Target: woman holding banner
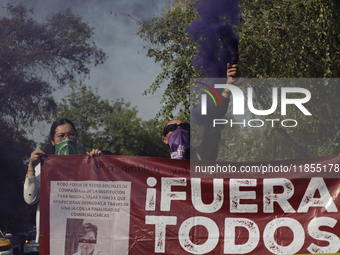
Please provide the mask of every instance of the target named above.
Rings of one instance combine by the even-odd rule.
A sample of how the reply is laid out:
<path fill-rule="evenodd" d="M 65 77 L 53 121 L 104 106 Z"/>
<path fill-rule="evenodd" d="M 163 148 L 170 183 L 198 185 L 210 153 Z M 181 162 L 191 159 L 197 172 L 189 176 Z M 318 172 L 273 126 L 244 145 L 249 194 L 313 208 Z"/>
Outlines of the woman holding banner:
<path fill-rule="evenodd" d="M 36 227 L 37 231 L 36 240 L 37 244 L 39 241 L 39 232 L 40 210 L 39 204 L 40 192 L 40 179 L 41 163 L 42 157 L 46 155 L 44 151 L 39 148 L 31 153 L 30 159 L 26 176 L 24 186 L 24 199 L 26 203 L 32 205 L 38 203 L 36 215 Z M 66 119 L 61 119 L 56 121 L 52 124 L 49 137 L 55 154 L 60 154 L 61 150 L 64 155 L 72 154 L 76 154 L 76 146 L 77 136 L 76 129 L 74 125 L 70 120 Z M 100 150 L 94 149 L 86 154 L 92 157 L 99 156 L 102 154 Z M 58 151 L 59 153 L 55 153 Z"/>

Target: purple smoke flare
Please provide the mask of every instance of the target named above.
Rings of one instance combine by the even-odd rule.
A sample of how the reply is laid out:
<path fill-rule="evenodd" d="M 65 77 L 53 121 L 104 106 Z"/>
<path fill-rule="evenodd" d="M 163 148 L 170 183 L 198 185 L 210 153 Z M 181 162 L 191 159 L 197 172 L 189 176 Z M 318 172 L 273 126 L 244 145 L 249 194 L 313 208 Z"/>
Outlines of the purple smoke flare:
<path fill-rule="evenodd" d="M 227 63 L 232 63 L 233 54 L 238 54 L 238 50 L 239 36 L 233 31 L 232 26 L 239 25 L 238 21 L 240 10 L 239 5 L 238 7 L 239 0 L 203 0 L 196 4 L 196 8 L 199 18 L 193 21 L 190 26 L 187 26 L 186 29 L 191 39 L 198 44 L 196 51 L 196 56 L 191 60 L 194 67 L 200 70 L 201 74 L 207 78 L 225 78 L 227 71 Z M 200 113 L 200 105 L 195 109 L 191 109 L 191 123 L 198 125 L 204 125 L 208 115 L 202 116 Z M 212 108 L 212 102 L 208 97 L 208 113 Z"/>
<path fill-rule="evenodd" d="M 192 60 L 192 64 L 199 69 L 204 77 L 219 78 L 226 77 L 227 67 L 227 63 L 231 63 L 232 55 L 234 53 L 238 53 L 238 47 L 239 37 L 232 29 L 232 25 L 238 25 L 238 19 L 240 11 L 238 4 L 239 0 L 201 0 L 196 6 L 196 8 L 199 18 L 193 21 L 190 26 L 187 26 L 186 28 L 191 39 L 198 44 L 196 51 L 196 55 Z"/>

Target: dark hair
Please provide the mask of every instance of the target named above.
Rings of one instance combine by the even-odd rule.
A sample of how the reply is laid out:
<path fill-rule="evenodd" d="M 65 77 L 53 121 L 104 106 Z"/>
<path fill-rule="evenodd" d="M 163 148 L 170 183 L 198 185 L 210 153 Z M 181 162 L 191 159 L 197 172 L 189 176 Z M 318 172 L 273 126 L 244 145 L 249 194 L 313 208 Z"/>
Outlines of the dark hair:
<path fill-rule="evenodd" d="M 58 126 L 66 124 L 70 124 L 73 128 L 76 133 L 76 129 L 74 125 L 70 120 L 66 119 L 58 119 L 60 120 L 56 120 L 52 125 L 50 131 L 50 140 L 54 141 L 54 137 L 56 129 Z"/>
<path fill-rule="evenodd" d="M 86 233 L 91 232 L 91 231 L 94 232 L 95 238 L 97 238 L 98 227 L 97 226 L 92 224 L 93 223 L 86 223 L 84 224 L 80 227 L 80 228 L 78 232 L 78 238 L 80 238 L 86 235 Z"/>
<path fill-rule="evenodd" d="M 67 119 L 60 119 L 53 122 L 53 123 L 50 130 L 50 133 L 49 137 L 51 141 L 54 141 L 54 137 L 56 130 L 57 127 L 61 125 L 68 124 L 70 124 L 73 128 L 75 132 L 77 132 L 75 127 L 73 123 L 71 123 L 73 122 Z M 52 151 L 51 151 L 54 155 L 55 151 L 55 148 L 56 147 L 52 146 Z"/>

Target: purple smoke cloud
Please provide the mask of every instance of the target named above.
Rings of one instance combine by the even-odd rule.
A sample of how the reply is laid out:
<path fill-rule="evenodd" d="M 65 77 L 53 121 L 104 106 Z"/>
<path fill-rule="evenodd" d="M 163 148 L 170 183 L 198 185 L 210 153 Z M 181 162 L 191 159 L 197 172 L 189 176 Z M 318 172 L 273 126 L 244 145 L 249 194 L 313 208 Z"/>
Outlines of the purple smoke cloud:
<path fill-rule="evenodd" d="M 239 0 L 201 0 L 196 6 L 196 8 L 199 18 L 193 21 L 190 26 L 187 26 L 186 29 L 190 37 L 194 42 L 198 41 L 198 46 L 196 51 L 196 55 L 192 60 L 192 64 L 199 69 L 204 77 L 219 78 L 226 77 L 227 67 L 227 63 L 230 63 L 232 58 L 232 53 L 238 53 L 238 47 L 239 37 L 232 29 L 232 25 L 238 25 L 238 19 L 240 11 L 238 4 Z"/>

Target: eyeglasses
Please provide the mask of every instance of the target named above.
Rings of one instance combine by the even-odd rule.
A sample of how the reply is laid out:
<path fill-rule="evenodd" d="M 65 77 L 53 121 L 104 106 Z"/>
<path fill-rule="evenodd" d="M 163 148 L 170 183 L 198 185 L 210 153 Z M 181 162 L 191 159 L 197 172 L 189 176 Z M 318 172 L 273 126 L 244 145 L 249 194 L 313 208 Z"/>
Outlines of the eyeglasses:
<path fill-rule="evenodd" d="M 89 243 L 96 244 L 97 240 L 95 239 L 91 239 L 79 238 L 78 241 L 78 243 Z"/>
<path fill-rule="evenodd" d="M 76 132 L 70 132 L 68 133 L 59 133 L 56 135 L 57 139 L 62 140 L 66 139 L 67 138 L 72 138 L 72 139 L 76 137 Z"/>
<path fill-rule="evenodd" d="M 182 123 L 178 124 L 171 124 L 167 126 L 166 127 L 165 132 L 164 130 L 163 134 L 165 137 L 169 132 L 174 131 L 179 127 L 185 130 L 189 130 L 190 128 L 190 124 L 188 123 Z"/>

